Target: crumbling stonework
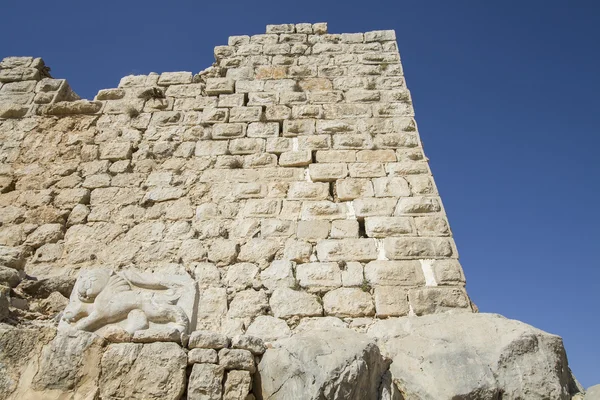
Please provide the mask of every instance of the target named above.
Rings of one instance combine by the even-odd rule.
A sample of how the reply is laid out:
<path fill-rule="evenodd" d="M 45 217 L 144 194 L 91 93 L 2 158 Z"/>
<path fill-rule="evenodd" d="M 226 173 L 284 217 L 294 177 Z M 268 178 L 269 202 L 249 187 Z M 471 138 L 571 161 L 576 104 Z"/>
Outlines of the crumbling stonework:
<path fill-rule="evenodd" d="M 398 398 L 402 380 L 389 374 L 389 362 L 371 339 L 356 339 L 381 319 L 476 311 L 466 292 L 465 280 L 445 213 L 424 154 L 393 31 L 328 35 L 326 24 L 267 25 L 267 34 L 229 37 L 227 45 L 215 47 L 215 64 L 198 74 L 179 72 L 124 77 L 117 88 L 101 90 L 93 101 L 80 100 L 63 79 L 52 79 L 41 58 L 11 57 L 0 62 L 0 319 L 19 328 L 0 329 L 0 339 L 8 340 L 30 325 L 60 326 L 57 336 L 47 333 L 27 367 L 9 365 L 10 378 L 0 390 L 13 398 L 53 398 L 61 389 L 67 398 L 80 398 L 82 384 L 95 388 L 91 398 L 180 398 L 185 392 L 190 399 L 252 399 L 264 390 L 277 392 L 279 364 L 261 364 L 271 379 L 253 387 L 252 378 L 265 348 L 296 333 L 335 330 L 307 346 L 306 358 L 329 351 L 331 337 L 346 338 L 361 345 L 324 363 L 335 370 L 321 372 L 309 392 L 314 398 Z M 55 368 L 62 349 L 70 349 L 69 382 L 40 384 L 44 366 Z M 564 376 L 556 392 L 569 397 Z M 88 365 L 83 354 L 93 352 Z"/>

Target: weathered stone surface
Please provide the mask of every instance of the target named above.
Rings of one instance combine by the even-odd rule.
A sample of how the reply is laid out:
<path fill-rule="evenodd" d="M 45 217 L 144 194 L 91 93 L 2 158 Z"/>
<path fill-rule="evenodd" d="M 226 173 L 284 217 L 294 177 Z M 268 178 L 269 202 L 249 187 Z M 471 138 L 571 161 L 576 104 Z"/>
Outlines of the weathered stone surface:
<path fill-rule="evenodd" d="M 187 356 L 180 346 L 174 343 L 153 343 L 145 344 L 124 343 L 109 345 L 103 355 L 101 365 L 102 371 L 99 382 L 101 398 L 157 399 L 179 399 L 185 390 L 186 382 L 186 376 Z"/>
<path fill-rule="evenodd" d="M 224 370 L 222 366 L 210 364 L 195 364 L 192 369 L 188 385 L 188 393 L 187 398 L 190 400 L 221 400 L 223 392 L 222 385 Z"/>
<path fill-rule="evenodd" d="M 339 288 L 326 293 L 323 297 L 323 305 L 326 315 L 331 315 L 341 317 L 355 317 L 372 316 L 375 312 L 375 307 L 373 303 L 371 295 L 360 289 L 356 288 Z"/>
<path fill-rule="evenodd" d="M 561 339 L 518 321 L 510 320 L 495 314 L 443 314 L 421 317 L 408 317 L 379 321 L 369 328 L 368 335 L 376 340 L 384 355 L 393 359 L 390 369 L 394 382 L 406 398 L 426 399 L 463 398 L 497 398 L 501 393 L 502 398 L 553 399 L 570 399 L 576 390 L 569 368 Z"/>
<path fill-rule="evenodd" d="M 235 349 L 242 349 L 250 351 L 255 355 L 259 355 L 263 354 L 266 348 L 265 347 L 264 342 L 261 338 L 248 335 L 237 335 L 232 338 L 231 343 L 231 347 Z"/>
<path fill-rule="evenodd" d="M 226 370 L 245 370 L 254 373 L 256 368 L 254 361 L 254 357 L 250 351 L 241 349 L 221 349 L 218 354 L 219 364 Z"/>
<path fill-rule="evenodd" d="M 280 318 L 288 318 L 294 316 L 320 316 L 323 312 L 323 308 L 316 296 L 302 291 L 297 291 L 287 288 L 278 288 L 272 293 L 269 303 L 274 316 Z"/>
<path fill-rule="evenodd" d="M 257 316 L 247 329 L 246 334 L 249 335 L 258 337 L 262 339 L 266 342 L 271 342 L 280 339 L 288 337 L 292 334 L 290 329 L 284 320 L 270 316 Z"/>
<path fill-rule="evenodd" d="M 596 400 L 600 399 L 600 385 L 595 385 L 591 387 L 590 387 L 586 390 L 584 399 L 587 400 Z"/>
<path fill-rule="evenodd" d="M 31 389 L 37 392 L 53 393 L 57 394 L 72 391 L 75 396 L 84 396 L 88 393 L 97 393 L 99 384 L 100 366 L 104 341 L 96 335 L 86 332 L 76 332 L 58 332 L 54 339 L 42 349 L 38 369 L 31 383 Z M 35 399 L 34 393 L 23 394 L 23 398 L 30 396 Z"/>
<path fill-rule="evenodd" d="M 266 351 L 258 367 L 257 388 L 264 398 L 277 399 L 292 399 L 297 398 L 308 399 L 378 399 L 379 383 L 388 366 L 375 343 L 364 336 L 349 330 L 332 329 L 330 330 L 301 333 L 290 338 L 278 341 Z"/>
<path fill-rule="evenodd" d="M 249 371 L 227 371 L 226 378 L 224 383 L 223 398 L 225 400 L 246 400 L 252 386 L 252 377 Z"/>
<path fill-rule="evenodd" d="M 218 357 L 216 349 L 198 348 L 192 348 L 188 353 L 188 366 L 197 363 L 201 363 L 218 364 Z"/>
<path fill-rule="evenodd" d="M 193 331 L 190 336 L 188 343 L 188 347 L 191 349 L 199 348 L 208 349 L 217 349 L 225 348 L 229 346 L 230 342 L 229 338 L 225 335 L 217 332 L 205 331 Z"/>

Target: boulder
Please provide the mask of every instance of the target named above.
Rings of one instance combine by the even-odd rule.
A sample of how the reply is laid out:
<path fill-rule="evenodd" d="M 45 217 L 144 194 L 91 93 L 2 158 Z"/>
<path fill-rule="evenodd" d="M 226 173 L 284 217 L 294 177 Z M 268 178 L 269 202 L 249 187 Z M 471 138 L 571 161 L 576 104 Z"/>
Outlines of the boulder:
<path fill-rule="evenodd" d="M 273 343 L 273 347 L 266 350 L 258 367 L 258 373 L 255 377 L 257 385 L 254 394 L 268 400 L 289 399 L 300 399 L 361 400 L 378 399 L 380 382 L 390 363 L 382 357 L 374 341 L 363 335 L 347 329 L 338 329 L 334 329 L 300 333 L 290 338 L 279 340 Z"/>
<path fill-rule="evenodd" d="M 570 372 L 561 338 L 534 328 L 524 323 L 493 314 L 455 313 L 400 318 L 379 321 L 369 328 L 368 335 L 376 340 L 383 354 L 393 360 L 390 369 L 394 382 L 405 398 L 416 398 L 425 400 L 452 399 L 546 399 L 567 400 L 580 390 Z"/>
<path fill-rule="evenodd" d="M 595 385 L 588 388 L 585 394 L 584 400 L 600 400 L 600 383 L 599 385 Z"/>

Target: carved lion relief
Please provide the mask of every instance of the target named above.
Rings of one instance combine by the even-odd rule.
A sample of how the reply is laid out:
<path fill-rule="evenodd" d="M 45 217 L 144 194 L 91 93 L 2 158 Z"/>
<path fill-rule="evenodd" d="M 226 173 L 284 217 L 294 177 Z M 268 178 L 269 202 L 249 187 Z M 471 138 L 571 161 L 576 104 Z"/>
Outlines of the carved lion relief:
<path fill-rule="evenodd" d="M 182 275 L 144 273 L 131 270 L 117 271 L 100 268 L 82 270 L 71 295 L 70 301 L 63 313 L 60 327 L 93 332 L 106 337 L 113 337 L 117 334 L 126 337 L 142 332 L 145 337 L 157 337 L 172 336 L 174 331 L 186 335 L 195 324 L 193 320 L 197 299 L 197 291 L 195 282 L 191 277 Z"/>

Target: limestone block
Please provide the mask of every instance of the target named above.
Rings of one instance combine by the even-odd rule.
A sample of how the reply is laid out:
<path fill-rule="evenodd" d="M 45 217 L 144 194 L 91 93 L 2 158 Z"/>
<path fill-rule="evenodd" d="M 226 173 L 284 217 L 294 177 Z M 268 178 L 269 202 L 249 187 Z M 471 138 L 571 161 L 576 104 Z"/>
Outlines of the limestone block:
<path fill-rule="evenodd" d="M 337 180 L 335 185 L 336 191 L 337 196 L 340 201 L 346 201 L 351 200 L 362 197 L 371 197 L 374 195 L 373 186 L 372 182 L 367 179 L 345 178 L 346 179 Z"/>
<path fill-rule="evenodd" d="M 20 273 L 17 270 L 3 266 L 0 266 L 0 285 L 12 287 L 16 287 L 20 283 L 22 278 Z M 8 307 L 8 301 L 5 306 Z M 8 295 L 8 291 L 6 294 Z"/>
<path fill-rule="evenodd" d="M 179 84 L 170 86 L 166 89 L 164 94 L 168 97 L 183 98 L 193 98 L 197 96 L 201 96 L 204 89 L 204 84 L 200 83 L 192 83 L 190 84 Z M 164 79 L 162 75 L 158 80 Z M 209 99 L 212 101 L 214 99 Z"/>
<path fill-rule="evenodd" d="M 322 35 L 326 34 L 328 29 L 327 27 L 327 23 L 314 23 L 313 25 L 312 23 L 313 33 L 317 35 Z"/>
<path fill-rule="evenodd" d="M 400 236 L 414 234 L 415 233 L 415 229 L 411 222 L 411 218 L 405 217 L 367 217 L 365 220 L 365 230 L 368 237 L 383 238 L 391 236 Z"/>
<path fill-rule="evenodd" d="M 316 247 L 317 251 L 317 255 L 320 261 L 367 261 L 377 259 L 378 251 L 376 246 L 376 242 L 372 239 L 333 239 L 331 240 L 324 240 L 319 242 Z"/>
<path fill-rule="evenodd" d="M 296 223 L 295 221 L 280 219 L 263 219 L 261 223 L 261 234 L 264 238 L 277 237 L 289 237 L 295 235 L 296 229 Z"/>
<path fill-rule="evenodd" d="M 188 365 L 192 365 L 197 363 L 206 364 L 218 364 L 218 357 L 216 349 L 198 348 L 194 348 L 188 352 Z"/>
<path fill-rule="evenodd" d="M 283 123 L 283 136 L 290 137 L 295 137 L 301 135 L 311 135 L 315 134 L 315 120 L 311 119 L 303 119 L 301 120 L 285 120 Z"/>
<path fill-rule="evenodd" d="M 353 200 L 354 211 L 355 209 L 355 215 L 360 218 L 374 216 L 391 216 L 393 212 L 397 202 L 396 198 L 362 198 Z"/>
<path fill-rule="evenodd" d="M 215 95 L 225 94 L 229 94 L 234 93 L 235 84 L 233 80 L 228 78 L 207 78 L 205 90 L 206 94 L 210 96 Z"/>
<path fill-rule="evenodd" d="M 394 260 L 402 259 L 425 258 L 440 258 L 457 257 L 453 248 L 453 242 L 445 238 L 435 238 L 389 237 L 384 240 L 384 247 L 386 258 Z"/>
<path fill-rule="evenodd" d="M 236 349 L 241 349 L 250 351 L 253 355 L 261 355 L 265 352 L 266 348 L 264 342 L 261 338 L 248 335 L 237 335 L 232 338 L 231 344 L 231 348 Z"/>
<path fill-rule="evenodd" d="M 0 265 L 18 270 L 22 270 L 24 268 L 26 260 L 26 254 L 23 248 L 15 247 L 0 245 Z"/>
<path fill-rule="evenodd" d="M 28 236 L 24 244 L 37 248 L 47 243 L 55 243 L 60 240 L 64 237 L 63 226 L 60 224 L 45 224 L 40 226 Z"/>
<path fill-rule="evenodd" d="M 441 211 L 441 205 L 439 199 L 436 197 L 410 197 L 408 198 L 402 198 L 399 200 L 394 215 L 414 214 L 433 213 Z"/>
<path fill-rule="evenodd" d="M 450 230 L 447 222 L 444 217 L 422 217 L 418 218 L 414 218 L 415 223 L 419 236 L 450 236 Z"/>
<path fill-rule="evenodd" d="M 238 263 L 228 267 L 227 273 L 224 280 L 228 288 L 232 288 L 235 290 L 243 290 L 252 287 L 258 277 L 259 271 L 257 266 L 251 263 Z"/>
<path fill-rule="evenodd" d="M 382 163 L 371 162 L 373 163 L 352 163 L 348 165 L 349 171 L 349 175 L 354 178 L 373 178 L 382 177 L 386 175 L 384 167 Z"/>
<path fill-rule="evenodd" d="M 462 309 L 471 313 L 470 302 L 464 288 L 454 287 L 424 287 L 409 290 L 408 297 L 412 308 L 416 315 L 421 315 L 444 312 L 450 309 Z"/>
<path fill-rule="evenodd" d="M 298 221 L 296 234 L 299 239 L 313 240 L 324 239 L 329 236 L 330 228 L 330 222 L 323 220 L 313 220 L 309 221 Z M 358 232 L 358 226 L 357 229 Z"/>
<path fill-rule="evenodd" d="M 380 30 L 378 31 L 372 31 L 364 33 L 365 43 L 372 42 L 377 42 L 392 41 L 396 40 L 395 30 Z"/>
<path fill-rule="evenodd" d="M 357 262 L 348 262 L 342 269 L 342 285 L 345 287 L 353 287 L 362 286 L 365 282 L 362 263 Z"/>
<path fill-rule="evenodd" d="M 337 220 L 333 221 L 332 220 L 330 237 L 334 239 L 349 238 L 358 238 L 359 234 L 359 225 L 357 220 Z"/>
<path fill-rule="evenodd" d="M 231 301 L 227 315 L 231 318 L 253 318 L 264 313 L 268 308 L 268 298 L 265 292 L 261 290 L 259 292 L 252 289 L 248 289 L 237 293 L 232 301 Z"/>
<path fill-rule="evenodd" d="M 224 123 L 228 122 L 230 110 L 226 108 L 204 108 L 200 118 L 202 122 L 209 123 Z"/>
<path fill-rule="evenodd" d="M 278 103 L 279 99 L 279 92 L 252 92 L 248 94 L 248 101 L 247 105 L 252 106 L 274 105 Z M 286 70 L 277 70 L 276 74 L 278 75 L 283 73 L 284 74 Z M 273 69 L 270 69 L 269 72 L 273 72 Z M 277 75 L 274 79 L 279 77 Z"/>
<path fill-rule="evenodd" d="M 201 289 L 198 304 L 197 323 L 198 329 L 211 329 L 218 328 L 221 320 L 227 314 L 227 293 L 225 288 L 217 287 L 209 287 Z"/>
<path fill-rule="evenodd" d="M 229 145 L 229 152 L 232 154 L 240 154 L 242 155 L 247 154 L 260 153 L 265 151 L 265 139 L 259 138 L 242 138 L 240 139 L 236 139 L 230 140 Z"/>
<path fill-rule="evenodd" d="M 101 364 L 102 372 L 99 383 L 101 398 L 156 399 L 178 399 L 185 392 L 187 357 L 184 351 L 176 343 L 159 343 L 141 344 L 124 343 L 110 345 L 103 355 Z"/>
<path fill-rule="evenodd" d="M 404 178 L 400 177 L 381 177 L 373 179 L 374 191 L 376 197 L 406 197 L 411 195 L 411 191 L 407 182 Z"/>
<path fill-rule="evenodd" d="M 82 114 L 94 114 L 99 112 L 103 106 L 102 102 L 82 100 L 77 100 L 75 101 L 62 101 L 47 105 L 40 106 L 39 113 L 49 115 L 59 115 Z"/>
<path fill-rule="evenodd" d="M 200 288 L 208 288 L 212 286 L 216 286 L 220 285 L 221 281 L 220 274 L 219 270 L 215 264 L 206 262 L 194 262 L 187 268 L 193 272 L 193 275 Z M 190 239 L 190 241 L 200 241 L 196 239 Z"/>
<path fill-rule="evenodd" d="M 234 262 L 237 256 L 239 250 L 238 245 L 234 240 L 222 239 L 216 239 L 210 246 L 208 252 L 208 260 L 217 263 L 217 265 L 226 265 Z"/>
<path fill-rule="evenodd" d="M 254 262 L 268 261 L 272 260 L 275 254 L 280 249 L 280 242 L 275 239 L 252 239 L 242 246 L 238 258 L 239 261 Z"/>
<path fill-rule="evenodd" d="M 4 83 L 11 82 L 29 80 L 38 80 L 40 75 L 38 70 L 36 68 L 32 68 L 20 67 L 21 68 L 7 69 L 0 69 L 0 82 Z"/>
<path fill-rule="evenodd" d="M 272 316 L 262 315 L 255 318 L 248 328 L 246 332 L 247 335 L 255 336 L 260 338 L 267 342 L 271 342 L 280 339 L 291 336 L 291 331 L 290 329 L 284 320 Z"/>
<path fill-rule="evenodd" d="M 28 113 L 29 107 L 16 104 L 6 103 L 0 103 L 0 118 L 19 118 L 23 117 Z"/>
<path fill-rule="evenodd" d="M 257 80 L 238 80 L 235 84 L 235 92 L 240 93 L 259 92 L 264 91 L 265 81 Z"/>
<path fill-rule="evenodd" d="M 330 182 L 347 177 L 348 171 L 346 164 L 339 163 L 339 164 L 330 163 L 328 164 L 309 164 L 309 173 L 312 180 L 316 182 Z"/>
<path fill-rule="evenodd" d="M 50 262 L 55 261 L 61 258 L 63 254 L 64 249 L 64 245 L 60 243 L 46 243 L 37 249 L 35 253 L 32 262 Z M 62 231 L 61 234 L 62 237 Z"/>
<path fill-rule="evenodd" d="M 329 198 L 329 185 L 326 183 L 300 182 L 292 182 L 289 187 L 288 192 L 288 198 L 295 200 L 325 200 Z"/>
<path fill-rule="evenodd" d="M 306 149 L 311 151 L 327 149 L 331 148 L 331 135 L 315 135 L 311 136 L 298 136 L 298 148 Z"/>
<path fill-rule="evenodd" d="M 347 215 L 347 206 L 343 203 L 336 203 L 329 201 L 304 201 L 302 204 L 302 209 L 301 214 L 303 220 L 310 220 L 327 219 L 331 220 L 340 219 L 345 219 Z"/>
<path fill-rule="evenodd" d="M 27 398 L 39 398 L 42 393 L 54 390 L 65 393 L 70 391 L 75 396 L 84 396 L 89 393 L 98 391 L 98 378 L 100 374 L 100 360 L 102 356 L 104 341 L 97 336 L 86 332 L 59 332 L 54 336 L 55 331 L 49 332 L 44 328 L 36 327 L 40 332 L 34 336 L 25 330 L 4 332 L 2 345 L 9 345 L 5 349 L 10 350 L 1 355 L 9 359 L 2 360 L 7 364 L 9 370 L 20 364 L 22 359 L 33 357 L 39 358 L 37 372 L 34 368 L 27 384 L 27 395 L 20 393 L 20 387 L 14 394 L 14 399 Z M 11 336 L 22 343 L 10 343 Z M 37 344 L 44 345 L 41 351 L 34 348 Z M 17 355 L 19 359 L 11 360 L 11 355 Z M 26 353 L 19 354 L 20 350 Z M 32 393 L 31 389 L 37 391 Z M 7 378 L 12 378 L 7 374 Z"/>
<path fill-rule="evenodd" d="M 279 135 L 279 124 L 272 122 L 267 123 L 261 122 L 253 122 L 248 125 L 247 132 L 247 137 L 257 137 L 261 138 L 276 137 Z"/>
<path fill-rule="evenodd" d="M 268 105 L 265 107 L 264 118 L 268 121 L 281 121 L 289 119 L 291 116 L 291 109 L 284 105 Z M 285 126 L 284 128 L 284 136 L 285 134 Z M 266 81 L 269 82 L 275 82 L 273 81 Z M 275 89 L 277 88 L 272 88 Z"/>
<path fill-rule="evenodd" d="M 196 330 L 190 334 L 188 344 L 188 348 L 193 349 L 214 349 L 218 350 L 220 349 L 229 347 L 230 343 L 229 338 L 225 335 L 217 332 L 205 331 Z"/>
<path fill-rule="evenodd" d="M 293 290 L 289 288 L 278 288 L 273 293 L 270 299 L 270 306 L 275 317 L 282 318 L 289 318 L 295 316 L 321 316 L 323 312 L 323 309 L 316 296 L 305 292 Z"/>
<path fill-rule="evenodd" d="M 224 374 L 223 366 L 210 364 L 193 364 L 192 371 L 188 380 L 187 397 L 188 400 L 222 400 L 223 389 L 222 385 Z"/>
<path fill-rule="evenodd" d="M 427 260 L 427 262 L 433 271 L 436 283 L 439 285 L 464 285 L 465 279 L 462 269 L 458 260 L 452 259 L 447 259 L 445 260 Z"/>
<path fill-rule="evenodd" d="M 230 112 L 229 121 L 233 123 L 246 122 L 256 122 L 261 120 L 262 116 L 262 107 L 255 106 L 253 107 L 235 107 L 231 108 Z"/>
<path fill-rule="evenodd" d="M 408 315 L 410 307 L 408 300 L 408 290 L 395 286 L 376 286 L 374 292 L 375 305 L 377 317 L 381 318 L 405 316 Z"/>
<path fill-rule="evenodd" d="M 100 144 L 100 151 L 99 155 L 100 159 L 114 161 L 127 159 L 131 157 L 132 147 L 131 142 L 108 142 Z"/>
<path fill-rule="evenodd" d="M 117 332 L 123 332 L 130 335 L 143 330 L 147 334 L 157 334 L 175 329 L 181 334 L 189 332 L 197 307 L 197 288 L 193 279 L 186 275 L 179 275 L 139 272 L 132 270 L 122 270 L 118 272 L 101 268 L 92 268 L 81 271 L 59 325 L 60 330 L 74 329 L 93 332 L 101 336 L 110 337 Z"/>
<path fill-rule="evenodd" d="M 223 155 L 227 153 L 228 149 L 228 141 L 213 141 L 204 140 L 196 142 L 195 153 L 196 157 Z"/>
<path fill-rule="evenodd" d="M 292 262 L 285 260 L 276 260 L 271 262 L 270 266 L 260 272 L 260 277 L 262 284 L 270 290 L 274 290 L 279 287 L 294 287 L 296 282 L 294 275 Z"/>
<path fill-rule="evenodd" d="M 354 162 L 356 159 L 356 151 L 352 150 L 327 150 L 323 151 L 316 151 L 316 161 L 319 163 L 345 163 Z"/>
<path fill-rule="evenodd" d="M 223 400 L 247 400 L 247 396 L 248 396 L 252 387 L 252 377 L 250 372 L 245 371 L 231 370 L 233 371 L 228 371 L 226 377 L 223 388 Z"/>
<path fill-rule="evenodd" d="M 301 286 L 312 289 L 323 290 L 338 288 L 342 285 L 341 271 L 337 262 L 330 262 L 326 263 L 307 263 L 296 265 L 296 278 Z"/>
<path fill-rule="evenodd" d="M 247 350 L 237 349 L 229 349 L 225 348 L 220 350 L 218 354 L 219 361 L 219 365 L 223 367 L 226 370 L 244 370 L 253 373 L 256 371 L 256 366 L 254 362 L 254 357 L 251 352 Z"/>
<path fill-rule="evenodd" d="M 419 261 L 390 261 L 376 260 L 367 264 L 364 269 L 364 274 L 365 278 L 369 284 L 377 286 L 413 286 L 424 285 L 425 282 Z"/>
<path fill-rule="evenodd" d="M 331 315 L 341 317 L 356 317 L 371 316 L 375 314 L 375 307 L 371 295 L 358 288 L 347 288 L 339 288 L 326 293 L 323 297 L 323 304 L 326 315 Z"/>
<path fill-rule="evenodd" d="M 279 24 L 277 25 L 267 25 L 266 29 L 266 33 L 269 34 L 293 33 L 295 32 L 295 25 L 293 24 Z"/>
<path fill-rule="evenodd" d="M 161 74 L 159 78 L 157 84 L 163 86 L 173 85 L 192 84 L 192 72 L 166 72 Z"/>
<path fill-rule="evenodd" d="M 0 68 L 4 69 L 24 67 L 29 67 L 33 61 L 33 57 L 23 57 L 11 56 L 3 58 L 0 62 Z"/>
<path fill-rule="evenodd" d="M 286 167 L 296 167 L 305 166 L 309 165 L 312 161 L 312 152 L 308 150 L 300 151 L 283 152 L 280 156 L 279 161 L 279 165 Z"/>

